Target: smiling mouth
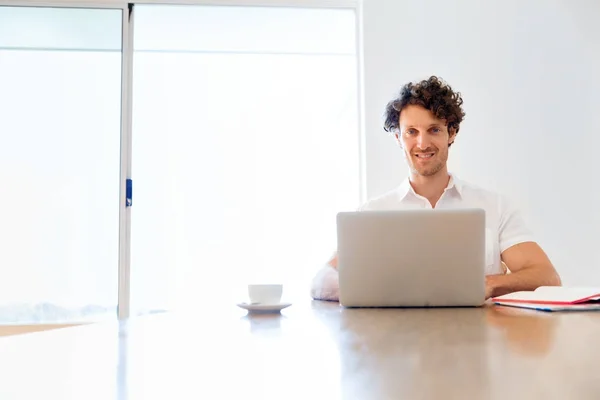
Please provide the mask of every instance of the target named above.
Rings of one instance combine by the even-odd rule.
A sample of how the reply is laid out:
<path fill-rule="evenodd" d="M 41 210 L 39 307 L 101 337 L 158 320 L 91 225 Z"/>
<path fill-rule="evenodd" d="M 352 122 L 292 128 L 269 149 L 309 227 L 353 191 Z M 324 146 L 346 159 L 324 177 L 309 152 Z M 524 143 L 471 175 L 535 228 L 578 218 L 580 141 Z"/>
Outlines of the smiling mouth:
<path fill-rule="evenodd" d="M 415 155 L 417 158 L 424 159 L 428 159 L 434 156 L 435 153 L 431 152 L 429 153 L 415 153 Z"/>

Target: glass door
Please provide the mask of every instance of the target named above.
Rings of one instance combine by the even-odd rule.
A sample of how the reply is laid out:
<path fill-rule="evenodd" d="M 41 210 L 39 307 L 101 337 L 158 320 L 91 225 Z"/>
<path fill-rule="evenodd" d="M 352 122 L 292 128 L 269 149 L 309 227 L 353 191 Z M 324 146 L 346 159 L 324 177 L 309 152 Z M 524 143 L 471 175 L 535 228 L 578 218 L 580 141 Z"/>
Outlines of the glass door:
<path fill-rule="evenodd" d="M 122 10 L 0 6 L 0 185 L 2 192 L 0 203 L 0 323 L 27 323 L 93 320 L 115 317 L 118 298 L 119 195 L 120 166 Z"/>
<path fill-rule="evenodd" d="M 311 277 L 331 255 L 336 243 L 335 218 L 337 211 L 356 209 L 359 201 L 359 144 L 355 10 L 261 7 L 135 5 L 132 159 L 135 193 L 131 232 L 132 314 L 187 308 L 195 310 L 207 304 L 232 304 L 243 299 L 247 282 L 283 282 L 285 297 L 308 296 Z"/>

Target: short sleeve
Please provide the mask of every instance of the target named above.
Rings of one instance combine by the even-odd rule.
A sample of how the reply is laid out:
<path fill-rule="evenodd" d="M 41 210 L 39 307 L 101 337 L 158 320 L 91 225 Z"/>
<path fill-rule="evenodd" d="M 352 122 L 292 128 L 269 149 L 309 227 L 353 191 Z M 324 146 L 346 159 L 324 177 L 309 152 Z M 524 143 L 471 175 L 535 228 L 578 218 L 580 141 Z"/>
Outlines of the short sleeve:
<path fill-rule="evenodd" d="M 501 197 L 499 201 L 499 213 L 500 217 L 499 228 L 499 244 L 501 253 L 507 249 L 519 243 L 535 241 L 533 233 L 527 225 L 522 215 L 520 210 L 515 207 L 511 202 L 506 199 Z"/>

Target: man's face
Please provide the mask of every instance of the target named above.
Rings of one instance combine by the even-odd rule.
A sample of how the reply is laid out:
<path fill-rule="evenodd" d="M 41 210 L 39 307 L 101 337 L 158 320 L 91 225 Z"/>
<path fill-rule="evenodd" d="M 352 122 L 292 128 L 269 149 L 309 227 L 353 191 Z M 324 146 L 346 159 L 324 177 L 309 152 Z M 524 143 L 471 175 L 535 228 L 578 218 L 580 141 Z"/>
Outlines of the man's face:
<path fill-rule="evenodd" d="M 448 157 L 448 147 L 454 140 L 455 135 L 449 133 L 445 121 L 436 118 L 432 112 L 418 105 L 408 105 L 401 111 L 399 119 L 399 131 L 395 135 L 397 139 L 404 151 L 407 162 L 413 173 L 423 176 L 433 176 L 445 167 Z"/>

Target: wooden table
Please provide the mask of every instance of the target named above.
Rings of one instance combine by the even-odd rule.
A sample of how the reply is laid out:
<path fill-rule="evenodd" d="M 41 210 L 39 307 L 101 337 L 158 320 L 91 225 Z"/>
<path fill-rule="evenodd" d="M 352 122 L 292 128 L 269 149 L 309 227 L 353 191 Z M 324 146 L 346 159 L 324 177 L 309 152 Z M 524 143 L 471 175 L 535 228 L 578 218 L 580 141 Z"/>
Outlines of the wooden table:
<path fill-rule="evenodd" d="M 342 309 L 336 303 L 308 302 L 295 304 L 278 315 L 247 316 L 245 311 L 232 306 L 220 310 L 208 308 L 137 318 L 121 323 L 104 323 L 31 334 L 0 338 L 0 400 L 24 399 L 103 399 L 362 399 L 600 399 L 600 334 L 600 313 L 554 314 L 491 306 L 478 309 Z"/>

